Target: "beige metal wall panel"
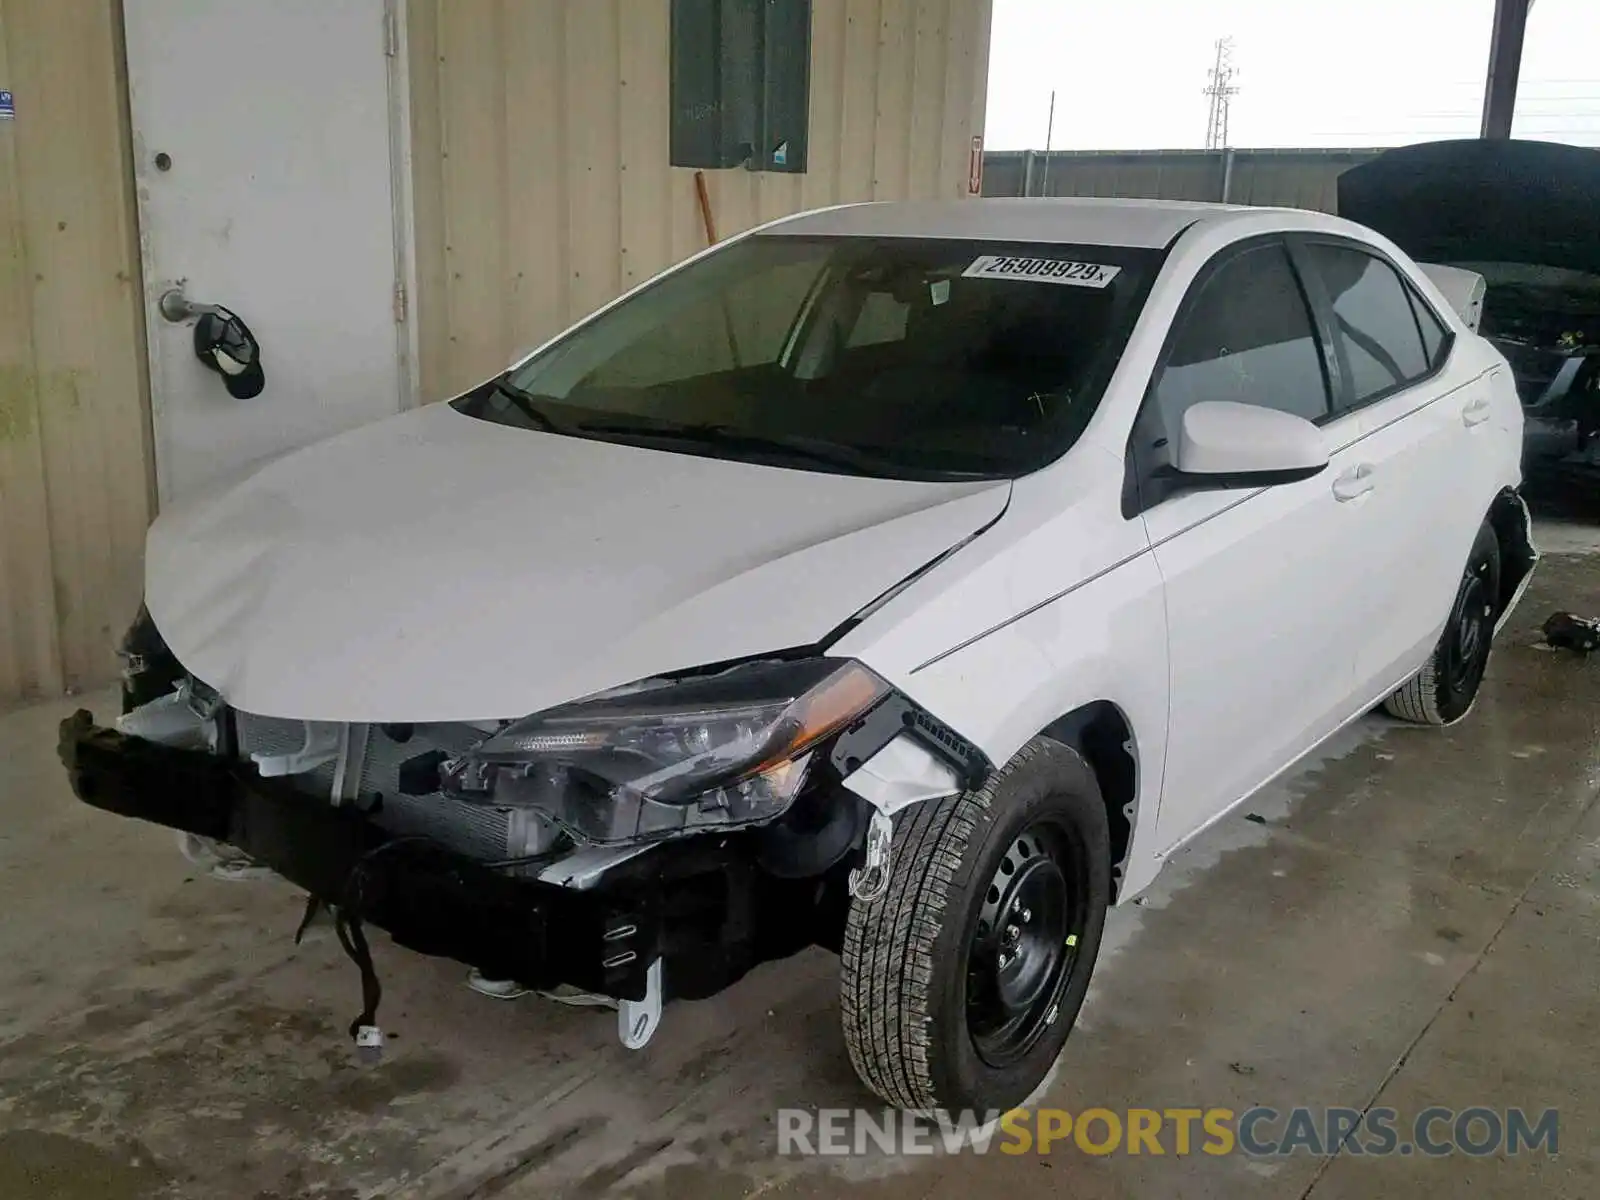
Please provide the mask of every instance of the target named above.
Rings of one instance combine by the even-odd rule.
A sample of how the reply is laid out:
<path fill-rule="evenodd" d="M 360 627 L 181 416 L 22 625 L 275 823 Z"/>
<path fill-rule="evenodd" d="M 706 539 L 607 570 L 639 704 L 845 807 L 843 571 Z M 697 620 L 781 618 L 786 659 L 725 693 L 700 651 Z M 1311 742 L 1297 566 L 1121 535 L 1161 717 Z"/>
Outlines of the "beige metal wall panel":
<path fill-rule="evenodd" d="M 661 149 L 668 137 L 669 111 L 658 100 L 669 88 L 670 62 L 657 50 L 669 40 L 669 9 L 664 3 L 626 4 L 627 20 L 619 39 L 619 234 L 620 289 L 629 289 L 648 279 L 664 263 L 673 262 L 673 207 L 666 201 L 673 188 L 673 171 Z M 537 315 L 538 328 L 549 328 L 559 316 L 552 307 Z"/>
<path fill-rule="evenodd" d="M 669 0 L 408 0 L 419 290 L 416 302 L 424 399 L 436 399 L 472 385 L 555 331 L 707 244 L 692 171 L 669 166 Z M 814 0 L 809 165 L 805 174 L 707 171 L 706 181 L 717 234 L 722 238 L 796 211 L 845 201 L 966 194 L 971 136 L 982 129 L 990 20 L 990 0 Z"/>
<path fill-rule="evenodd" d="M 61 688 L 62 670 L 55 620 L 48 514 L 38 406 L 38 388 L 32 341 L 32 276 L 25 242 L 18 141 L 14 122 L 0 125 L 0 703 Z M 11 21 L 6 5 L 0 5 L 0 78 L 11 79 Z"/>
<path fill-rule="evenodd" d="M 503 9 L 522 10 L 524 5 L 465 0 L 453 0 L 441 7 L 438 33 L 443 174 L 443 204 L 447 310 L 451 315 L 449 335 L 451 358 L 476 364 L 504 354 L 509 339 L 512 296 L 506 271 L 510 251 L 507 134 L 507 77 Z M 414 157 L 428 159 L 441 152 L 414 146 Z"/>
<path fill-rule="evenodd" d="M 443 164 L 438 160 L 443 146 L 437 11 L 435 3 L 409 3 L 406 16 L 411 135 L 414 146 L 430 148 L 430 160 L 414 160 L 411 203 L 414 228 L 428 236 L 418 236 L 412 248 L 417 295 L 410 297 L 411 316 L 417 327 L 419 396 L 432 398 L 442 393 L 443 383 L 436 375 L 449 359 L 444 229 Z"/>
<path fill-rule="evenodd" d="M 114 643 L 138 605 L 141 553 L 152 497 L 145 367 L 118 8 L 89 0 L 0 0 L 0 78 L 16 97 L 16 120 L 0 122 L 0 705 L 98 684 L 114 676 Z"/>
<path fill-rule="evenodd" d="M 842 103 L 838 128 L 832 131 L 813 130 L 812 166 L 815 170 L 826 171 L 826 149 L 830 140 L 836 149 L 838 167 L 833 186 L 834 202 L 872 200 L 877 129 L 877 81 L 882 42 L 878 25 L 880 0 L 837 0 L 814 11 L 814 27 L 835 18 L 835 11 L 841 12 L 845 23 L 842 49 L 840 87 Z M 826 74 L 821 63 L 813 62 L 813 91 L 817 85 L 817 76 Z"/>
<path fill-rule="evenodd" d="M 911 82 L 915 66 L 915 30 L 910 27 L 914 12 L 912 0 L 879 0 L 878 62 L 876 88 L 873 187 L 875 195 L 887 190 L 895 194 L 908 194 L 910 190 L 910 148 L 912 124 Z"/>

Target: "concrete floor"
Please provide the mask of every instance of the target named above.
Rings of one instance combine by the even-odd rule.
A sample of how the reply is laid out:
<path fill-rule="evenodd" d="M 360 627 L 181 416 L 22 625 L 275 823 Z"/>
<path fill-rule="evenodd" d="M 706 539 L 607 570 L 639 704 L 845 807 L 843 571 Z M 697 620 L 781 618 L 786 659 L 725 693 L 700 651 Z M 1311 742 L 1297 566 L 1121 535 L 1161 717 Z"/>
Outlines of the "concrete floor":
<path fill-rule="evenodd" d="M 764 968 L 718 1000 L 670 1008 L 657 1041 L 639 1055 L 616 1046 L 612 1016 L 535 1002 L 493 1003 L 465 992 L 460 968 L 377 945 L 390 1049 L 378 1067 L 356 1064 L 343 1031 L 359 998 L 354 974 L 326 929 L 292 947 L 301 900 L 285 884 L 225 883 L 187 871 L 168 833 L 88 810 L 70 799 L 53 756 L 54 725 L 72 704 L 51 704 L 0 717 L 0 1199 L 129 1200 L 134 1197 L 365 1198 L 593 1196 L 951 1198 L 976 1194 L 1338 1199 L 1600 1196 L 1600 664 L 1536 648 L 1535 627 L 1553 607 L 1600 613 L 1600 539 L 1573 527 L 1551 531 L 1552 554 L 1498 651 L 1480 706 L 1464 725 L 1441 734 L 1367 720 L 1250 802 L 1171 865 L 1143 904 L 1115 911 L 1094 990 L 1045 1102 L 1069 1108 L 1387 1104 L 1412 1115 L 1429 1105 L 1560 1107 L 1560 1157 L 1402 1158 L 1087 1157 L 1067 1146 L 1047 1158 L 777 1160 L 771 1114 L 779 1107 L 872 1104 L 853 1079 L 839 1033 L 831 958 L 818 952 Z"/>

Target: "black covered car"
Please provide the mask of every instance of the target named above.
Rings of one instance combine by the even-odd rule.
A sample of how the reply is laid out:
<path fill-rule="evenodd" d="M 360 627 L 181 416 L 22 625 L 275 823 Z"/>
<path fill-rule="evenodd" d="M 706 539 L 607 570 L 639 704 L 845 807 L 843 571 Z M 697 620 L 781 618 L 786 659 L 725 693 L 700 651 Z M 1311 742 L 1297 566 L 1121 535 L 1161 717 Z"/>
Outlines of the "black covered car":
<path fill-rule="evenodd" d="M 1500 349 L 1512 367 L 1525 410 L 1525 467 L 1532 493 L 1600 500 L 1600 150 L 1533 141 L 1462 140 L 1419 144 L 1392 150 L 1340 176 L 1339 213 L 1385 234 L 1419 261 L 1462 267 L 1482 275 L 1487 286 L 1481 329 Z"/>

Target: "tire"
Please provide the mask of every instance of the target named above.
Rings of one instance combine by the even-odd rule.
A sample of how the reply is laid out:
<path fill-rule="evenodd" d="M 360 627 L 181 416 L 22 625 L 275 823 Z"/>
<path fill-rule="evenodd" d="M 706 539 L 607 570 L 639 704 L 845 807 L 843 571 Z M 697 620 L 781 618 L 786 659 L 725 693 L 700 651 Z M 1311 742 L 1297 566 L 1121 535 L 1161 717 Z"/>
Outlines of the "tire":
<path fill-rule="evenodd" d="M 896 816 L 887 890 L 873 902 L 851 901 L 841 953 L 843 1030 L 852 1063 L 864 1083 L 891 1105 L 914 1111 L 1009 1108 L 1025 1101 L 1053 1066 L 1081 1007 L 1100 944 L 1111 888 L 1108 820 L 1095 775 L 1077 750 L 1043 737 L 1034 739 L 977 791 L 912 806 Z M 1032 997 L 1014 1034 L 1007 1034 L 1005 988 Z M 1011 946 L 1010 967 L 1002 971 L 1005 944 Z M 1060 962 L 1051 967 L 1051 941 Z"/>
<path fill-rule="evenodd" d="M 1438 644 L 1423 667 L 1384 702 L 1385 711 L 1403 721 L 1439 727 L 1454 724 L 1466 716 L 1475 701 L 1489 657 L 1499 605 L 1500 555 L 1498 541 L 1492 526 L 1486 522 L 1479 529 L 1459 585 L 1454 605 Z"/>

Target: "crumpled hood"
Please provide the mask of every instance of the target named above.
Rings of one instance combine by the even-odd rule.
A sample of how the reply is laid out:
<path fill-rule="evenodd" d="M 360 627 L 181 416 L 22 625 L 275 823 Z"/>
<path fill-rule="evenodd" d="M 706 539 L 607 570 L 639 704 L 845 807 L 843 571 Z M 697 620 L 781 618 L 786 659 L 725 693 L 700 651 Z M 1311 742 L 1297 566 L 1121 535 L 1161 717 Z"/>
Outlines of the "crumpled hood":
<path fill-rule="evenodd" d="M 877 480 L 725 461 L 516 429 L 484 422 L 439 403 L 347 433 L 268 463 L 222 492 L 164 513 L 150 529 L 146 560 L 146 600 L 153 619 L 180 663 L 245 711 L 271 716 L 333 721 L 467 721 L 515 717 L 654 674 L 813 643 L 916 569 L 999 516 L 1010 485 Z"/>

